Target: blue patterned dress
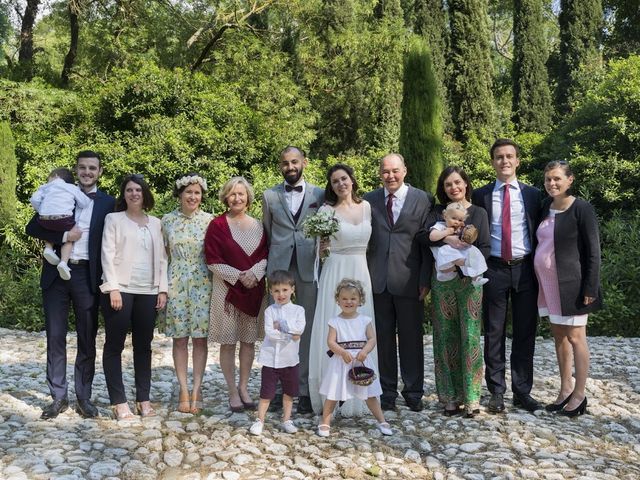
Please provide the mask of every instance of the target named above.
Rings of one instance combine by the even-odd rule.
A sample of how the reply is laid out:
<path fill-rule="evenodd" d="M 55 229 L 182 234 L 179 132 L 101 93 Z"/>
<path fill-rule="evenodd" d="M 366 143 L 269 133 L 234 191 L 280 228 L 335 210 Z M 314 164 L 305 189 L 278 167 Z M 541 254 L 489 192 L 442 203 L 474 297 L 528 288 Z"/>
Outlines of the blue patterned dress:
<path fill-rule="evenodd" d="M 162 227 L 165 244 L 169 253 L 168 277 L 169 277 L 167 306 L 158 316 L 158 330 L 168 336 L 175 338 L 191 337 L 204 338 L 208 336 L 209 309 L 212 285 L 211 276 L 206 264 L 204 254 L 204 237 L 213 215 L 199 210 L 188 218 L 179 208 L 163 216 Z"/>

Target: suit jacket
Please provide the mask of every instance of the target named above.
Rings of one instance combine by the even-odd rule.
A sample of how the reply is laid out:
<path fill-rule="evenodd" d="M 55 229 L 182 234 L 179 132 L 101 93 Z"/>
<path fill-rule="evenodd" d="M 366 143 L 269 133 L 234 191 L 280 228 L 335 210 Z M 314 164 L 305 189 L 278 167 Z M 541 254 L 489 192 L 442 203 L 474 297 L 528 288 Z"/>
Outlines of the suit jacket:
<path fill-rule="evenodd" d="M 433 259 L 429 250 L 415 240 L 416 233 L 426 226 L 427 219 L 433 205 L 433 197 L 426 192 L 409 186 L 407 196 L 399 216 L 393 227 L 389 225 L 383 187 L 368 193 L 363 197 L 371 204 L 372 214 L 372 233 L 369 243 L 367 255 L 373 293 L 383 293 L 386 288 L 391 295 L 409 297 L 417 297 L 421 286 L 429 287 Z"/>
<path fill-rule="evenodd" d="M 314 278 L 315 239 L 305 237 L 302 227 L 302 223 L 307 215 L 314 214 L 324 201 L 324 192 L 321 188 L 307 183 L 298 221 L 294 221 L 285 198 L 284 184 L 282 183 L 264 192 L 262 201 L 263 219 L 264 228 L 269 242 L 269 253 L 267 267 L 267 275 L 276 270 L 288 270 L 295 250 L 299 276 L 304 282 L 312 282 Z"/>
<path fill-rule="evenodd" d="M 537 244 L 536 231 L 541 219 L 541 204 L 542 196 L 540 190 L 532 186 L 527 185 L 521 182 L 518 182 L 523 198 L 528 232 L 531 248 L 532 255 Z M 492 221 L 492 196 L 496 182 L 494 181 L 472 192 L 472 203 L 485 209 L 488 215 L 489 229 L 491 229 Z"/>
<path fill-rule="evenodd" d="M 137 245 L 138 227 L 135 223 L 128 219 L 125 212 L 121 211 L 107 215 L 104 226 L 101 258 L 102 262 L 104 282 L 100 286 L 100 290 L 104 293 L 120 289 L 120 285 L 128 285 L 131 277 L 132 267 L 137 251 Z M 148 228 L 151 235 L 153 247 L 153 286 L 158 287 L 158 291 L 166 293 L 168 289 L 167 264 L 167 255 L 162 234 L 160 218 L 149 216 Z"/>
<path fill-rule="evenodd" d="M 556 214 L 554 224 L 554 246 L 562 315 L 580 315 L 592 312 L 602 307 L 602 294 L 600 286 L 600 266 L 601 262 L 599 233 L 597 216 L 592 206 L 581 198 L 576 198 L 573 204 L 565 211 Z M 552 199 L 548 198 L 543 205 L 542 218 L 547 217 Z M 590 305 L 583 305 L 584 295 L 597 299 Z"/>
<path fill-rule="evenodd" d="M 102 236 L 105 216 L 113 211 L 115 206 L 115 198 L 99 190 L 97 190 L 90 223 L 88 244 L 90 283 L 90 290 L 94 295 L 99 293 L 98 286 L 101 280 L 102 273 L 101 254 Z M 59 247 L 62 243 L 63 233 L 45 229 L 37 222 L 38 216 L 36 213 L 24 229 L 27 235 L 46 241 L 53 243 L 60 255 Z M 41 276 L 40 285 L 42 289 L 48 289 L 59 275 L 56 267 L 43 260 L 43 266 Z"/>

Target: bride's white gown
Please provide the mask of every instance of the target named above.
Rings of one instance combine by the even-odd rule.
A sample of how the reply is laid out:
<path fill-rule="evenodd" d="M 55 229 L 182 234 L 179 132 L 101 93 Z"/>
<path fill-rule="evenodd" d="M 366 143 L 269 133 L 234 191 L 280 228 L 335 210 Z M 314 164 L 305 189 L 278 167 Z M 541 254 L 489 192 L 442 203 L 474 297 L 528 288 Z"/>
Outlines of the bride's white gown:
<path fill-rule="evenodd" d="M 338 315 L 340 311 L 335 299 L 335 288 L 344 277 L 358 280 L 363 283 L 365 294 L 365 303 L 357 310 L 362 314 L 369 316 L 374 320 L 374 315 L 371 282 L 366 259 L 367 246 L 371 233 L 371 206 L 363 200 L 362 219 L 357 225 L 341 218 L 337 212 L 336 216 L 340 223 L 340 229 L 330 243 L 330 255 L 324 262 L 319 280 L 317 301 L 311 338 L 309 365 L 309 391 L 314 412 L 321 413 L 324 399 L 319 393 L 322 375 L 328 364 L 327 350 L 328 320 Z M 353 399 L 344 403 L 340 409 L 341 416 L 359 416 L 370 412 L 363 400 Z M 372 365 L 377 365 L 377 348 L 368 355 Z M 333 210 L 329 205 L 321 208 Z"/>

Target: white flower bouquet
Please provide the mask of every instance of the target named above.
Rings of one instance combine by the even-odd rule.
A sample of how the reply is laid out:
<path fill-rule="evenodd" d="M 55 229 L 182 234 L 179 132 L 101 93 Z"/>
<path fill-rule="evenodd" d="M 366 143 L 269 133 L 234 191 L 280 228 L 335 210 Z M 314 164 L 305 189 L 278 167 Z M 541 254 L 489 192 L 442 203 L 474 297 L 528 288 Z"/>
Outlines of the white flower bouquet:
<path fill-rule="evenodd" d="M 333 210 L 321 210 L 316 213 L 307 217 L 302 224 L 304 234 L 308 237 L 317 239 L 317 255 L 323 259 L 327 257 L 330 254 L 329 247 L 320 252 L 320 240 L 327 240 L 338 232 L 340 228 L 339 220 L 337 219 Z"/>

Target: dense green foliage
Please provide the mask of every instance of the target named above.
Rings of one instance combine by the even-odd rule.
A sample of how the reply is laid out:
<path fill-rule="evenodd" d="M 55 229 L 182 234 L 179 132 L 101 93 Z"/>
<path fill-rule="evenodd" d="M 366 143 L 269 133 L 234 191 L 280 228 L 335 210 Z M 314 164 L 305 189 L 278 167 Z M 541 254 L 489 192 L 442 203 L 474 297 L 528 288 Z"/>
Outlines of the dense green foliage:
<path fill-rule="evenodd" d="M 15 146 L 9 122 L 0 122 L 0 229 L 5 226 L 12 223 L 15 215 L 16 193 L 16 182 L 17 164 L 15 156 Z"/>
<path fill-rule="evenodd" d="M 489 42 L 489 32 L 487 22 L 487 0 L 453 0 L 448 2 L 449 8 L 451 35 L 450 52 L 451 74 L 449 80 L 452 102 L 452 116 L 457 140 L 467 140 L 472 133 L 482 136 L 494 131 L 494 107 L 492 91 L 492 77 L 493 69 L 490 57 Z"/>
<path fill-rule="evenodd" d="M 543 4 L 541 0 L 514 0 L 514 55 L 512 79 L 513 87 L 513 104 L 514 122 L 518 131 L 541 132 L 547 132 L 551 126 L 552 110 L 551 97 L 546 66 L 546 62 L 548 58 L 547 44 L 544 34 Z"/>
<path fill-rule="evenodd" d="M 435 191 L 438 176 L 442 168 L 442 142 L 443 132 L 441 114 L 441 102 L 430 54 L 424 39 L 420 37 L 415 37 L 412 42 L 405 61 L 404 73 L 401 128 L 400 133 L 400 149 L 405 159 L 408 171 L 407 179 L 412 185 L 431 192 Z"/>

